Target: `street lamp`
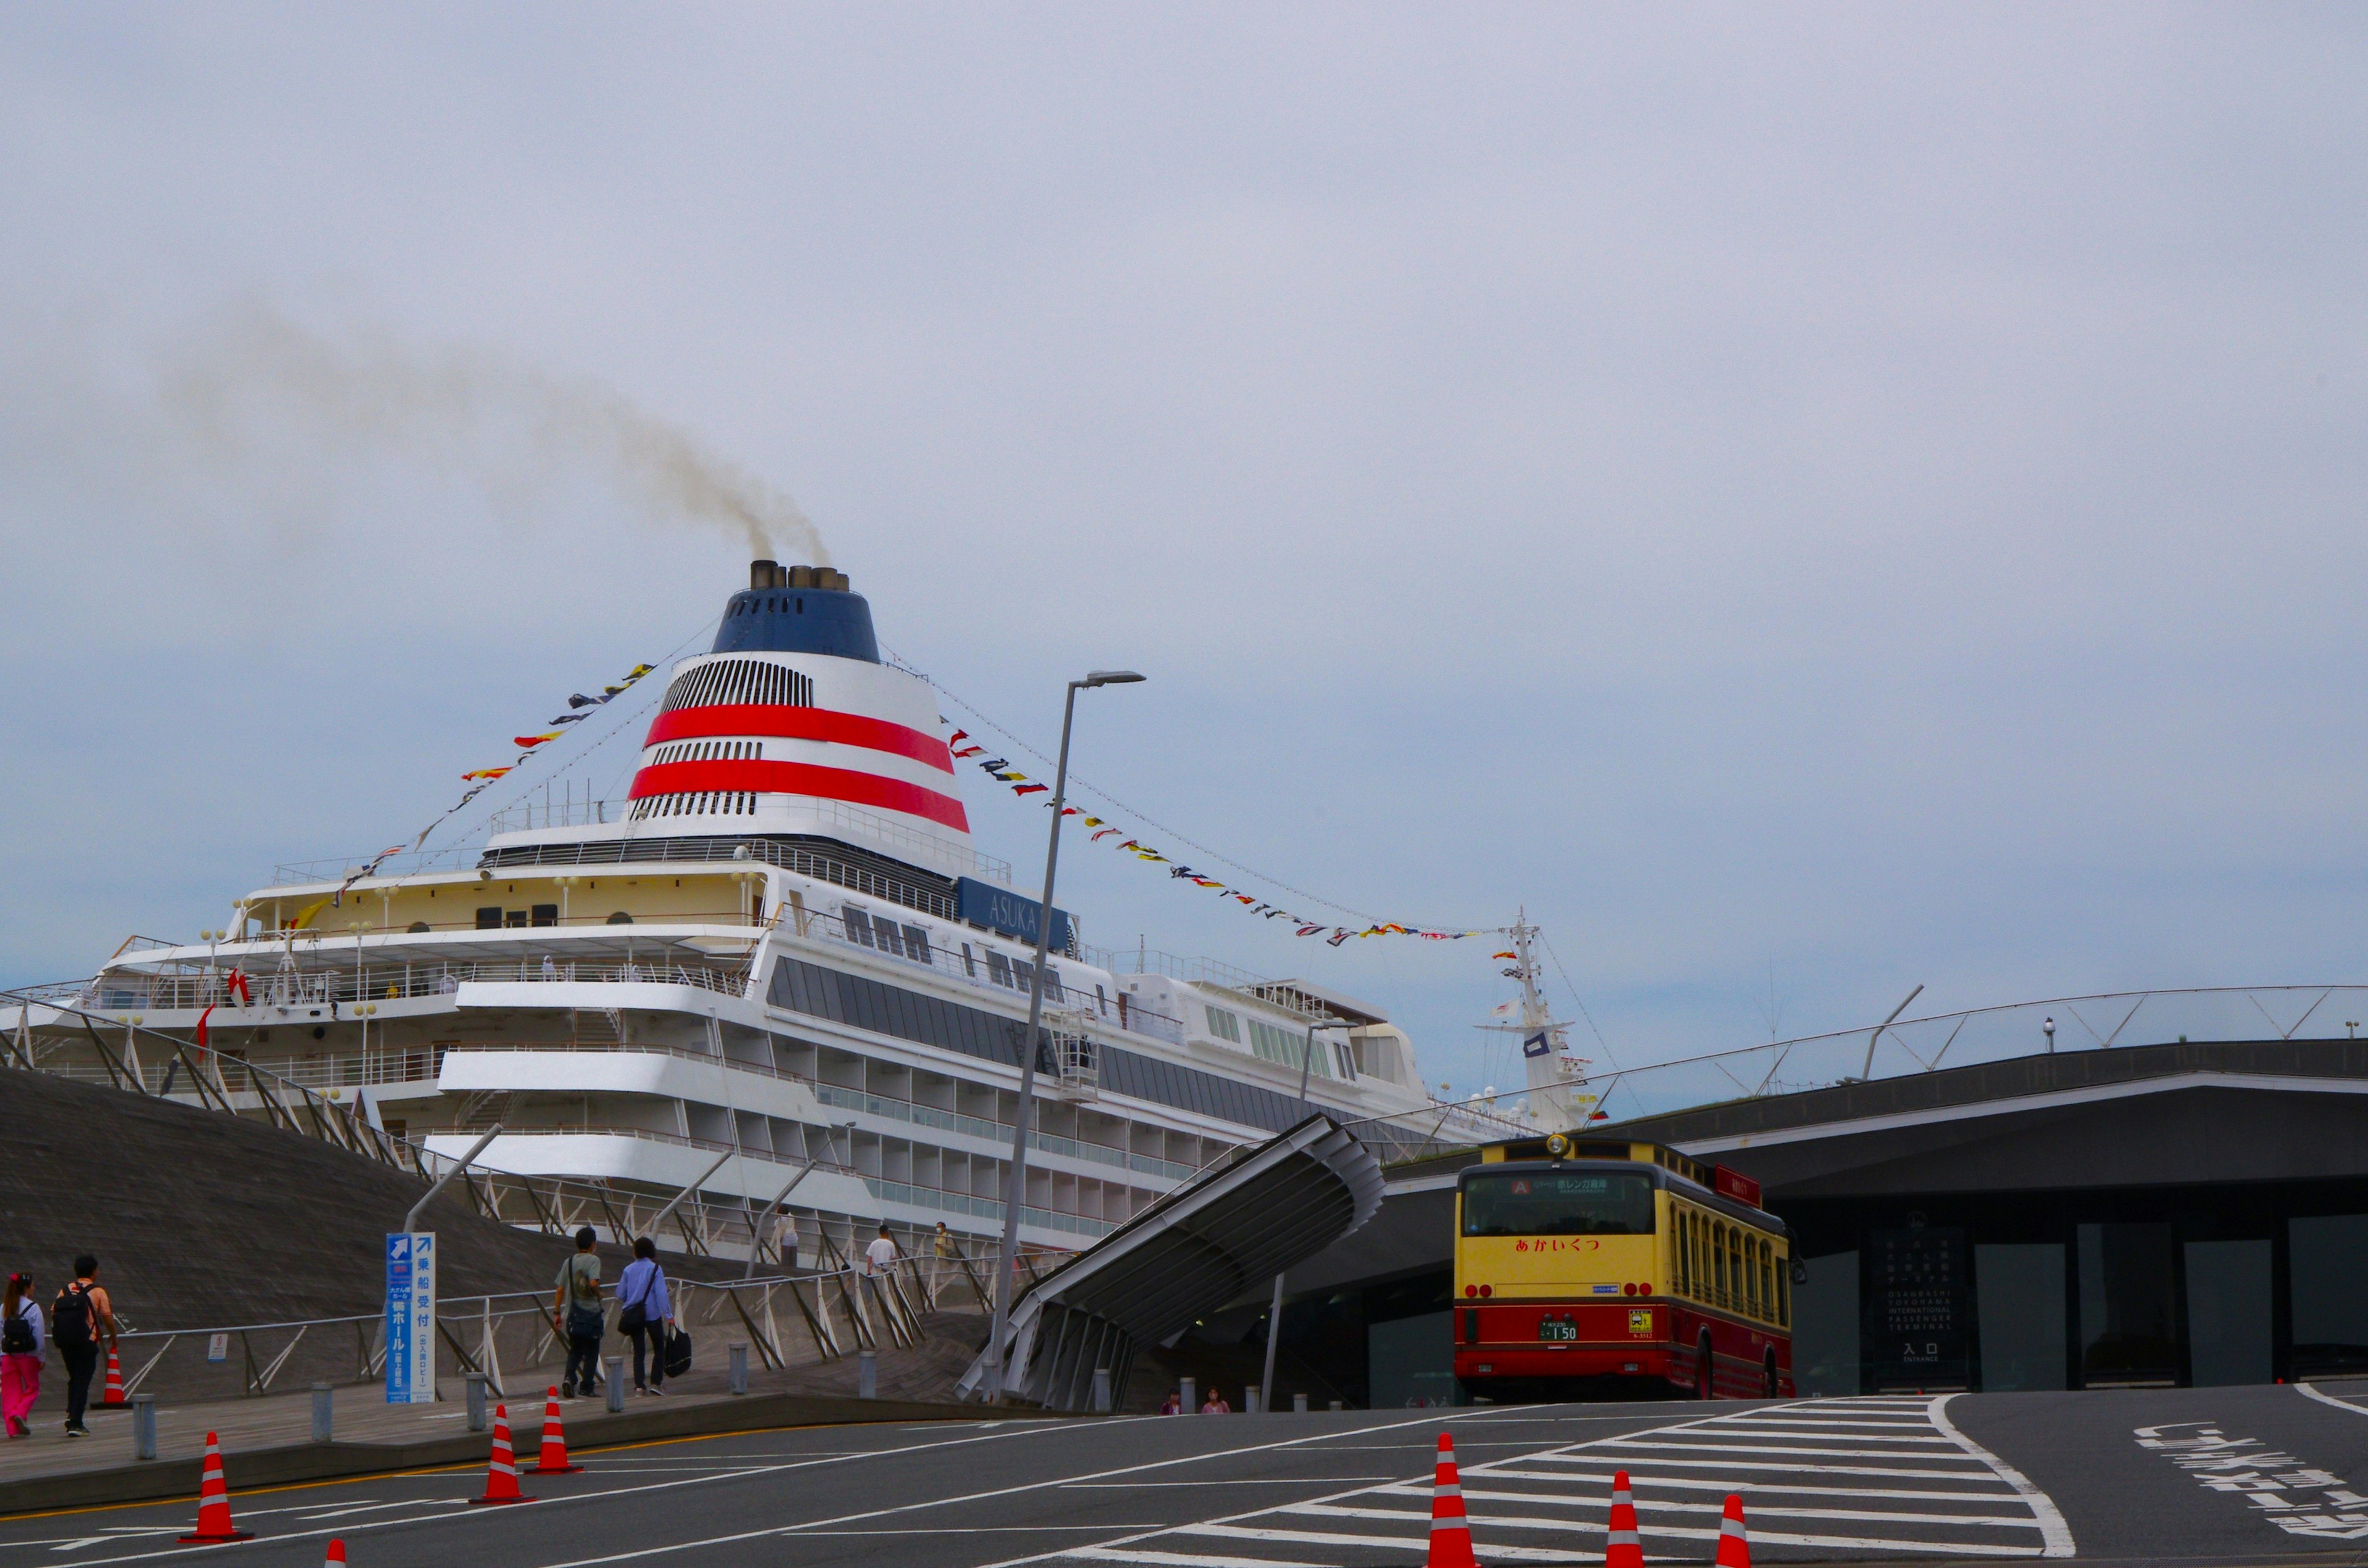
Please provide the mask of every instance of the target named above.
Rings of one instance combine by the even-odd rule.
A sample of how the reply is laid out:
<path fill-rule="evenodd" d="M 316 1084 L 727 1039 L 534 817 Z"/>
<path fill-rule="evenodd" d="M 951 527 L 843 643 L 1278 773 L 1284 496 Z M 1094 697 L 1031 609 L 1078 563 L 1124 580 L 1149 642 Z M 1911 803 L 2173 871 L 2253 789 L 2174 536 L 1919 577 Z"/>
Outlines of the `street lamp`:
<path fill-rule="evenodd" d="M 1022 1051 L 1021 1077 L 1009 1170 L 985 1391 L 986 1403 L 1001 1403 L 1012 1278 L 1016 1263 L 1019 1222 L 1023 1199 L 1027 1142 L 1031 1121 L 1034 1068 L 1041 1023 L 1058 849 L 1065 795 L 1065 780 L 1076 693 L 1081 688 L 1142 682 L 1146 677 L 1133 671 L 1091 671 L 1085 678 L 1067 683 L 1052 812 L 1027 1028 Z"/>
<path fill-rule="evenodd" d="M 1285 1273 L 1279 1271 L 1274 1280 L 1260 1394 L 1263 1410 L 1269 1413 L 1273 1411 L 1275 1369 L 1284 1290 Z M 1312 1058 L 1314 1036 L 1317 1029 L 1331 1029 L 1355 1027 L 1346 1020 L 1311 1020 L 1305 1038 L 1298 1097 L 1303 1108 L 1306 1105 Z"/>
<path fill-rule="evenodd" d="M 2051 1015 L 2044 1018 L 2043 1029 L 2046 1039 L 2046 1049 L 2048 1053 L 2053 1053 L 2055 1030 L 2055 1023 Z"/>

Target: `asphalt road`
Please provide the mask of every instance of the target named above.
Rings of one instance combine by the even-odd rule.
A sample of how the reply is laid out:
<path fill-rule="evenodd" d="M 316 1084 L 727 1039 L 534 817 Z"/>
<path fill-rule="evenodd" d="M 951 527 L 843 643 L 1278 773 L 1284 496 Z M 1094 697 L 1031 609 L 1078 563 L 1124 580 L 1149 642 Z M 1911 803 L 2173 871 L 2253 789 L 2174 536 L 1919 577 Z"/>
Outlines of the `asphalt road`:
<path fill-rule="evenodd" d="M 810 1428 L 675 1440 L 582 1455 L 584 1474 L 525 1480 L 531 1505 L 476 1508 L 483 1471 L 428 1472 L 237 1494 L 236 1523 L 258 1539 L 234 1546 L 188 1549 L 171 1542 L 194 1520 L 194 1501 L 25 1516 L 0 1522 L 0 1568 L 155 1562 L 201 1552 L 234 1568 L 318 1568 L 331 1538 L 343 1539 L 353 1568 L 772 1567 L 893 1562 L 899 1568 L 1284 1568 L 1310 1564 L 1406 1568 L 1424 1552 L 1437 1435 L 1452 1433 L 1483 1564 L 1600 1562 L 1611 1474 L 1630 1471 L 1649 1557 L 1708 1562 L 1727 1491 L 1746 1498 L 1757 1561 L 1983 1561 L 2044 1554 L 2129 1562 L 2368 1562 L 2368 1410 L 2341 1402 L 2350 1390 L 2272 1388 L 1502 1409 Z"/>

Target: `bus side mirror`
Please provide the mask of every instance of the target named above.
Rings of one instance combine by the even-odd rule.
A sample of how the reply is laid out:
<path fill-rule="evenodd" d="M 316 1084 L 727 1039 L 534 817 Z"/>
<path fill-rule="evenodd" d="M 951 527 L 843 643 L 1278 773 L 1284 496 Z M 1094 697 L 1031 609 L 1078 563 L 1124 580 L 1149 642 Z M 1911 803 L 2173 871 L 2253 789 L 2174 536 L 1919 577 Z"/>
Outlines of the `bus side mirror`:
<path fill-rule="evenodd" d="M 1796 1288 L 1806 1284 L 1809 1278 L 1804 1261 L 1795 1258 L 1791 1261 L 1791 1275 L 1792 1282 Z"/>

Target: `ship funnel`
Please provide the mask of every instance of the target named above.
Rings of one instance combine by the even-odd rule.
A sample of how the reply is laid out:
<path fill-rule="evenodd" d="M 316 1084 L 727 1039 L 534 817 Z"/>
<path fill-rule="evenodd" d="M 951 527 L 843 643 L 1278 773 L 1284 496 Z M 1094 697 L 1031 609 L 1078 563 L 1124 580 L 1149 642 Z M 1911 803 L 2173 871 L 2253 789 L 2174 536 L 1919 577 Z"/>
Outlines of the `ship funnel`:
<path fill-rule="evenodd" d="M 772 560 L 758 559 L 752 561 L 750 570 L 750 589 L 762 590 L 775 585 L 780 568 Z"/>

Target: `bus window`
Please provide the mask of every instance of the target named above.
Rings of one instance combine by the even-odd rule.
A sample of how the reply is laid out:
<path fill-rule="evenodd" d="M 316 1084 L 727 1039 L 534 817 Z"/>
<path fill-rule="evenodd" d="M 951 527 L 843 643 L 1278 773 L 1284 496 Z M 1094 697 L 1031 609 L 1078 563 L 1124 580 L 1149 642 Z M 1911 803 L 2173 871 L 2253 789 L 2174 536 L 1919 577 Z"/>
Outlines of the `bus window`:
<path fill-rule="evenodd" d="M 1676 1292 L 1682 1295 L 1690 1291 L 1689 1262 L 1686 1245 L 1691 1228 L 1690 1217 L 1683 1210 L 1676 1210 L 1676 1244 L 1674 1249 L 1674 1267 L 1676 1277 Z"/>
<path fill-rule="evenodd" d="M 1762 1316 L 1773 1321 L 1777 1318 L 1775 1304 L 1771 1244 L 1763 1239 L 1759 1244 L 1759 1264 Z"/>
<path fill-rule="evenodd" d="M 1654 1234 L 1656 1228 L 1651 1178 L 1640 1173 L 1603 1171 L 1487 1174 L 1466 1177 L 1463 1194 L 1463 1235 L 1499 1237 L 1587 1234 Z"/>
<path fill-rule="evenodd" d="M 1781 1327 L 1789 1327 L 1789 1285 L 1787 1259 L 1782 1256 L 1774 1258 L 1774 1278 L 1776 1289 L 1777 1324 Z"/>
<path fill-rule="evenodd" d="M 1723 1308 L 1728 1305 L 1729 1275 L 1725 1240 L 1726 1227 L 1722 1223 L 1713 1222 L 1711 1228 L 1711 1246 L 1714 1274 L 1713 1302 Z"/>

